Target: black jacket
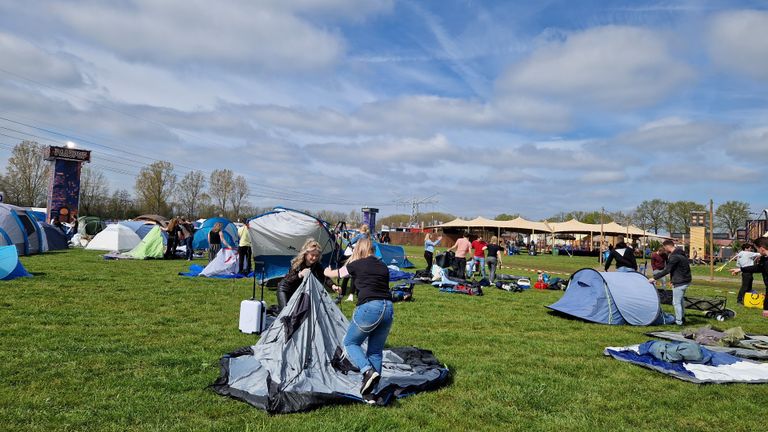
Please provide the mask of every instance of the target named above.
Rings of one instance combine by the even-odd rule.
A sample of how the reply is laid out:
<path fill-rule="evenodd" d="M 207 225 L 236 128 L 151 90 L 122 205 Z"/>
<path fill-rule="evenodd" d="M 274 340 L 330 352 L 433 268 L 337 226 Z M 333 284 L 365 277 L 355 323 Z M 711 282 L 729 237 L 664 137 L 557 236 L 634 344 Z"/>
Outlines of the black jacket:
<path fill-rule="evenodd" d="M 768 277 L 768 257 L 761 256 L 755 265 L 740 268 L 742 273 L 762 273 L 764 277 L 764 281 L 768 287 L 768 279 L 765 278 Z"/>
<path fill-rule="evenodd" d="M 692 280 L 690 266 L 688 258 L 682 249 L 678 248 L 669 255 L 667 263 L 664 269 L 653 277 L 657 280 L 669 274 L 671 275 L 671 281 L 673 286 L 677 286 L 689 284 Z"/>
<path fill-rule="evenodd" d="M 608 271 L 612 261 L 616 260 L 616 268 L 623 267 L 627 267 L 637 271 L 638 267 L 634 254 L 634 250 L 630 247 L 626 247 L 623 255 L 619 254 L 615 249 L 611 251 L 606 261 L 605 266 L 605 271 Z"/>
<path fill-rule="evenodd" d="M 285 277 L 278 283 L 278 291 L 283 291 L 291 294 L 300 286 L 303 281 L 303 279 L 299 277 L 299 273 L 307 267 L 303 263 L 299 269 L 291 269 Z M 333 285 L 333 281 L 329 278 L 325 277 L 322 265 L 317 261 L 310 269 L 312 274 L 329 289 L 331 289 Z"/>

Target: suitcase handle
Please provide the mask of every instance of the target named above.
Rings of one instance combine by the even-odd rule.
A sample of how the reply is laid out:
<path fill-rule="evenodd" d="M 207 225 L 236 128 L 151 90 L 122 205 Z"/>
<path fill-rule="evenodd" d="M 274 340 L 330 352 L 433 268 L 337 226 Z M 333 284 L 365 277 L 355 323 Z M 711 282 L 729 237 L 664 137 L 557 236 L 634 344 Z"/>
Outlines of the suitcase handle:
<path fill-rule="evenodd" d="M 252 300 L 256 300 L 256 268 L 260 266 L 261 270 L 261 296 L 260 301 L 263 301 L 264 297 L 264 290 L 266 271 L 266 267 L 265 262 L 261 261 L 254 261 L 253 284 Z"/>

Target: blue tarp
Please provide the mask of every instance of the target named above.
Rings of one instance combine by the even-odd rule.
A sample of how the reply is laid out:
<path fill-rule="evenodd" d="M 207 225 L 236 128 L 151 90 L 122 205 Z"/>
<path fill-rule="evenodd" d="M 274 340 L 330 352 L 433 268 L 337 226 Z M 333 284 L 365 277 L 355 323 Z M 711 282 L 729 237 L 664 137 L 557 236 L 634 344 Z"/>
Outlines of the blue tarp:
<path fill-rule="evenodd" d="M 664 323 L 665 316 L 662 312 L 657 292 L 644 276 L 635 272 L 599 272 L 593 269 L 582 269 L 573 274 L 566 291 L 561 299 L 548 307 L 553 310 L 588 321 L 604 324 L 619 325 L 623 324 L 638 325 L 655 325 Z"/>
<path fill-rule="evenodd" d="M 221 217 L 214 217 L 206 220 L 194 234 L 193 244 L 193 248 L 197 250 L 202 249 L 206 249 L 209 247 L 208 240 L 208 234 L 213 227 L 217 222 L 221 222 L 223 226 L 222 228 L 222 232 L 227 243 L 232 247 L 238 247 L 239 238 L 236 226 L 228 219 Z"/>
<path fill-rule="evenodd" d="M 32 276 L 23 266 L 19 260 L 17 248 L 12 245 L 10 246 L 0 246 L 0 280 L 10 280 L 22 277 L 30 277 Z"/>
<path fill-rule="evenodd" d="M 408 280 L 413 278 L 415 274 L 405 272 L 391 268 L 389 268 L 389 278 L 390 282 L 393 282 L 401 280 Z"/>

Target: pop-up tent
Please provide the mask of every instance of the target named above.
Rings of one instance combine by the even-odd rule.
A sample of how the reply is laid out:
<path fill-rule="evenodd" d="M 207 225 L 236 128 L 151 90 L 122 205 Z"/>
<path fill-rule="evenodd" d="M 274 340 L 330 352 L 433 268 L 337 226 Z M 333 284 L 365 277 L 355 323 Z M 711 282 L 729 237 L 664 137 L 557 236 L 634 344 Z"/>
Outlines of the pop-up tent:
<path fill-rule="evenodd" d="M 106 223 L 99 218 L 94 216 L 82 216 L 78 218 L 78 233 L 82 236 L 94 236 L 96 235 L 106 228 Z"/>
<path fill-rule="evenodd" d="M 120 224 L 109 224 L 107 228 L 100 232 L 87 244 L 86 249 L 91 250 L 114 251 L 128 251 L 140 244 L 141 240 L 137 234 L 129 228 Z"/>
<path fill-rule="evenodd" d="M 160 226 L 155 225 L 144 237 L 137 246 L 125 254 L 127 257 L 137 259 L 158 259 L 163 257 L 165 250 L 163 232 L 160 227 Z"/>
<path fill-rule="evenodd" d="M 571 316 L 596 323 L 616 325 L 627 324 L 640 326 L 663 324 L 665 317 L 661 309 L 658 295 L 653 285 L 649 283 L 646 277 L 637 272 L 599 272 L 593 269 L 582 269 L 573 274 L 563 297 L 548 308 Z"/>
<path fill-rule="evenodd" d="M 256 345 L 246 347 L 224 356 L 220 359 L 221 375 L 212 387 L 217 393 L 235 398 L 272 413 L 284 413 L 306 411 L 323 405 L 363 400 L 360 391 L 362 375 L 343 354 L 343 339 L 349 326 L 349 322 L 317 279 L 310 275 L 303 282 L 281 313 L 263 334 Z M 447 382 L 450 372 L 428 351 L 410 347 L 384 350 L 382 377 L 372 394 L 377 404 L 385 405 L 395 398 L 438 388 Z"/>
<path fill-rule="evenodd" d="M 10 280 L 22 277 L 29 277 L 31 276 L 23 266 L 19 260 L 16 246 L 10 245 L 12 246 L 0 246 L 0 280 Z"/>
<path fill-rule="evenodd" d="M 209 218 L 195 231 L 193 239 L 193 248 L 197 250 L 202 249 L 206 249 L 209 247 L 208 240 L 208 234 L 215 224 L 220 222 L 222 225 L 222 231 L 225 241 L 232 247 L 237 247 L 239 239 L 237 232 L 237 227 L 229 219 L 221 217 Z"/>
<path fill-rule="evenodd" d="M 379 243 L 375 243 L 376 251 L 376 255 L 387 265 L 394 265 L 401 268 L 413 268 L 414 266 L 407 258 L 403 247 L 399 246 Z"/>
<path fill-rule="evenodd" d="M 41 253 L 48 249 L 45 233 L 36 219 L 28 210 L 21 207 L 0 203 L 0 234 L 3 238 L 3 242 L 7 244 L 12 244 L 16 246 L 19 255 L 27 255 Z"/>
<path fill-rule="evenodd" d="M 126 221 L 121 221 L 118 223 L 125 226 L 133 230 L 142 240 L 157 224 L 144 221 L 128 220 Z"/>
<path fill-rule="evenodd" d="M 297 254 L 307 239 L 312 238 L 319 242 L 322 247 L 322 263 L 325 267 L 330 264 L 336 245 L 335 238 L 329 230 L 326 223 L 319 219 L 305 213 L 290 209 L 277 207 L 270 212 L 249 219 L 248 224 L 254 260 L 265 262 L 265 272 L 267 280 L 285 276 L 290 268 L 290 262 Z"/>

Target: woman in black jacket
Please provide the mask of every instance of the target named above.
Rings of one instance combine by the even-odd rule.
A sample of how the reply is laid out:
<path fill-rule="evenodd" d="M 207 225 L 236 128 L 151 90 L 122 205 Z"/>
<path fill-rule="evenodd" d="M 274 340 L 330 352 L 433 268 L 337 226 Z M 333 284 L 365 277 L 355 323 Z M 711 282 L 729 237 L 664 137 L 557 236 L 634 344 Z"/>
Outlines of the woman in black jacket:
<path fill-rule="evenodd" d="M 287 304 L 304 279 L 310 274 L 314 275 L 321 282 L 329 289 L 340 292 L 340 288 L 332 283 L 332 280 L 323 274 L 324 270 L 320 262 L 322 251 L 320 244 L 315 239 L 308 239 L 302 247 L 299 253 L 291 262 L 291 267 L 287 275 L 279 282 L 277 290 L 278 306 L 281 311 Z"/>

